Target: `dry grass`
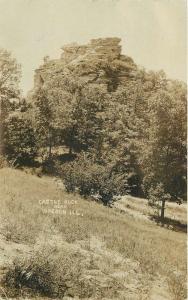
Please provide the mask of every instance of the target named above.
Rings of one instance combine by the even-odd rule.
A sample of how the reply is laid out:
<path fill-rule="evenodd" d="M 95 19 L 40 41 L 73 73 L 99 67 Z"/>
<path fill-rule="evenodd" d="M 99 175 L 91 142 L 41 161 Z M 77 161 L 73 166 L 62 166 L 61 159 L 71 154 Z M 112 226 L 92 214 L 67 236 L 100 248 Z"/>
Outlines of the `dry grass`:
<path fill-rule="evenodd" d="M 178 300 L 185 299 L 186 291 L 186 286 L 184 282 L 185 278 L 184 279 L 184 274 L 180 273 L 182 272 L 173 271 L 175 272 L 170 272 L 167 278 L 167 281 L 171 297 L 172 297 L 172 300 Z"/>
<path fill-rule="evenodd" d="M 37 176 L 27 174 L 20 171 L 6 168 L 0 170 L 0 192 L 1 212 L 0 216 L 1 224 L 0 230 L 9 242 L 16 242 L 22 244 L 28 244 L 31 249 L 32 257 L 25 261 L 24 257 L 13 266 L 11 265 L 7 274 L 7 282 L 11 287 L 10 278 L 14 278 L 12 286 L 15 292 L 15 278 L 17 278 L 21 291 L 17 288 L 21 293 L 22 288 L 31 289 L 39 294 L 42 290 L 36 286 L 31 287 L 32 284 L 21 280 L 15 273 L 18 268 L 22 272 L 30 265 L 29 273 L 42 268 L 41 265 L 46 259 L 51 240 L 53 240 L 53 249 L 57 252 L 48 259 L 49 278 L 44 271 L 45 284 L 53 291 L 45 293 L 51 296 L 62 296 L 71 293 L 71 297 L 79 296 L 80 300 L 84 298 L 102 299 L 106 297 L 110 299 L 153 299 L 149 292 L 155 279 L 168 282 L 169 299 L 182 300 L 185 296 L 186 260 L 186 234 L 175 232 L 159 227 L 152 223 L 148 223 L 143 220 L 134 218 L 128 215 L 122 214 L 118 210 L 107 208 L 94 202 L 84 200 L 76 195 L 68 194 L 64 191 L 59 189 L 53 179 L 49 177 L 38 178 Z M 77 201 L 77 206 L 84 216 L 77 216 L 46 214 L 42 213 L 41 201 L 47 199 L 55 200 L 62 199 L 66 201 Z M 69 285 L 71 280 L 74 285 L 74 289 L 68 288 L 66 293 L 62 289 L 60 277 L 64 275 L 63 285 Z M 39 256 L 38 247 L 43 247 L 44 257 Z M 65 269 L 69 267 L 72 272 L 70 277 Z M 78 253 L 78 262 L 75 258 L 74 253 Z M 181 275 L 175 277 L 176 272 Z M 58 237 L 54 241 L 52 237 Z M 161 299 L 156 295 L 155 299 Z M 41 276 L 40 282 L 44 281 Z"/>

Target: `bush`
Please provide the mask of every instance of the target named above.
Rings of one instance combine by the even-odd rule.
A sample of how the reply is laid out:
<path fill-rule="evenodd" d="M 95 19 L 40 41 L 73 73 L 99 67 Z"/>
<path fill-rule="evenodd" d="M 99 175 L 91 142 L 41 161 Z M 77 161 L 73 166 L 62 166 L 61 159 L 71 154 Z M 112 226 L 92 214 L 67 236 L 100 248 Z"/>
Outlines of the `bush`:
<path fill-rule="evenodd" d="M 125 173 L 119 173 L 117 167 L 116 169 L 116 164 L 109 163 L 104 165 L 96 163 L 94 159 L 85 154 L 81 154 L 76 160 L 70 163 L 64 164 L 62 171 L 62 177 L 66 188 L 68 192 L 77 192 L 81 195 L 85 197 L 91 196 L 96 198 L 101 201 L 106 205 L 111 203 L 118 195 L 122 195 L 128 191 L 128 186 L 127 181 L 128 175 Z"/>
<path fill-rule="evenodd" d="M 8 270 L 3 280 L 4 287 L 11 291 L 13 296 L 18 295 L 25 293 L 33 294 L 38 294 L 51 297 L 63 297 L 68 290 L 77 282 L 82 268 L 80 264 L 81 256 L 75 252 L 68 250 L 62 248 L 60 252 L 56 247 L 48 246 L 35 251 L 32 256 L 24 259 L 16 260 L 10 265 Z"/>
<path fill-rule="evenodd" d="M 8 162 L 6 160 L 4 156 L 0 155 L 0 169 L 8 166 Z"/>
<path fill-rule="evenodd" d="M 187 293 L 187 291 L 185 281 L 186 275 L 180 272 L 171 271 L 168 275 L 167 280 L 169 291 L 172 297 L 172 300 L 175 300 L 186 299 Z"/>

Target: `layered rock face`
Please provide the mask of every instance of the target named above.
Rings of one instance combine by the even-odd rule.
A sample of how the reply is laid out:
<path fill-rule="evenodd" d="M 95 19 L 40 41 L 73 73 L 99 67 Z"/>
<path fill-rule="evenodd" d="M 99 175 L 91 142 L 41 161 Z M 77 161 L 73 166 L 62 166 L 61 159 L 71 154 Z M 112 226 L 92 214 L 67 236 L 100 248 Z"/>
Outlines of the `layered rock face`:
<path fill-rule="evenodd" d="M 82 60 L 99 59 L 105 59 L 107 58 L 112 60 L 114 59 L 118 59 L 121 53 L 121 47 L 119 44 L 121 40 L 118 38 L 107 38 L 105 39 L 92 39 L 88 45 L 81 45 L 74 44 L 65 46 L 62 48 L 63 52 L 61 58 L 66 60 L 68 62 L 74 61 L 76 59 Z"/>
<path fill-rule="evenodd" d="M 60 59 L 54 60 L 49 60 L 48 57 L 45 57 L 43 66 L 40 67 L 35 73 L 35 88 L 43 85 L 46 79 L 53 70 L 58 66 L 62 72 L 71 72 L 74 77 L 78 78 L 82 82 L 86 84 L 98 84 L 102 85 L 110 92 L 115 91 L 118 87 L 120 85 L 129 78 L 134 77 L 136 69 L 136 65 L 130 57 L 121 54 L 121 47 L 120 42 L 122 41 L 118 38 L 101 38 L 99 39 L 92 39 L 89 44 L 85 45 L 79 45 L 75 43 L 73 44 L 67 45 L 62 48 L 63 51 Z"/>

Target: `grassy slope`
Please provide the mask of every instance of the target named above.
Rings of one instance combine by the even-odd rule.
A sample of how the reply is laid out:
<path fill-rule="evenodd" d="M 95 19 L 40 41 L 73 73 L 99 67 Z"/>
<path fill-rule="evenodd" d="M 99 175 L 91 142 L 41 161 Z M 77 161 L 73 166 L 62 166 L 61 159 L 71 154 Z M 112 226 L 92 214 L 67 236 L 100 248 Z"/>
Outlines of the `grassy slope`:
<path fill-rule="evenodd" d="M 148 202 L 147 199 L 145 199 L 129 196 L 124 196 L 119 201 L 115 203 L 115 206 L 121 210 L 124 211 L 130 215 L 134 216 L 134 217 L 143 219 L 148 220 L 149 215 L 152 215 L 153 211 L 153 209 L 152 208 L 148 206 Z M 167 202 L 166 205 L 165 213 L 165 217 L 169 219 L 169 223 L 173 224 L 174 223 L 174 230 L 178 229 L 175 225 L 176 223 L 180 223 L 182 226 L 182 230 L 180 227 L 179 230 L 186 231 L 187 215 L 187 203 L 182 203 L 181 205 L 177 205 L 177 203 L 171 202 Z"/>
<path fill-rule="evenodd" d="M 60 189 L 52 178 L 46 177 L 39 178 L 17 170 L 7 169 L 0 169 L 0 201 L 1 205 L 0 222 L 0 237 L 2 244 L 0 251 L 0 266 L 2 270 L 16 257 L 29 256 L 41 249 L 48 252 L 48 247 L 55 247 L 58 253 L 64 253 L 64 257 L 69 258 L 67 263 L 72 275 L 73 286 L 69 288 L 67 295 L 83 298 L 104 299 L 162 299 L 183 299 L 183 285 L 185 280 L 186 260 L 186 235 L 162 228 L 139 218 L 122 214 L 119 210 L 107 208 L 94 202 L 84 200 L 76 195 L 71 195 Z M 61 199 L 69 201 L 74 200 L 78 202 L 77 206 L 80 212 L 83 212 L 83 216 L 60 216 L 42 213 L 41 201 L 48 199 L 54 200 Z M 52 256 L 54 265 L 60 268 L 57 276 L 68 267 L 61 256 L 57 263 Z M 82 288 L 77 283 L 83 277 Z M 91 290 L 89 295 L 87 289 Z M 75 253 L 80 254 L 75 257 Z"/>

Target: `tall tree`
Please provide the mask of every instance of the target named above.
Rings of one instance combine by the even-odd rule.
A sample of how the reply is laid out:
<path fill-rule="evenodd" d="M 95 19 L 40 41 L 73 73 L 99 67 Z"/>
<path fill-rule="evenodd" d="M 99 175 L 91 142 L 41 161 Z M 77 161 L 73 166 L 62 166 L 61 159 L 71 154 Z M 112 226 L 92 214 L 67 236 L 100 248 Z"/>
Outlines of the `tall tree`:
<path fill-rule="evenodd" d="M 9 99 L 18 97 L 19 93 L 19 82 L 21 73 L 21 69 L 20 66 L 14 58 L 13 59 L 11 53 L 4 49 L 0 49 L 0 154 L 4 154 L 3 134 L 4 130 L 3 128 L 3 124 L 7 116 L 10 109 L 10 104 Z"/>
<path fill-rule="evenodd" d="M 170 195 L 171 199 L 178 201 L 181 199 L 185 198 L 186 188 L 186 86 L 182 83 L 170 80 L 165 90 L 161 90 L 153 94 L 148 101 L 149 110 L 148 119 L 148 126 L 145 130 L 145 137 L 140 142 L 140 162 L 143 168 L 144 178 L 143 183 L 147 193 L 151 188 L 154 189 L 160 186 L 164 190 L 164 194 Z M 165 202 L 165 198 L 163 196 L 161 206 L 161 217 L 164 218 Z"/>
<path fill-rule="evenodd" d="M 32 117 L 33 122 L 33 126 L 35 130 L 36 139 L 38 144 L 38 146 L 41 150 L 43 149 L 42 154 L 43 152 L 44 157 L 48 159 L 51 159 L 52 151 L 53 146 L 55 145 L 56 133 L 56 125 L 55 120 L 56 122 L 55 113 L 55 101 L 49 101 L 51 100 L 48 94 L 48 90 L 47 90 L 43 88 L 39 88 L 34 95 L 34 106 L 32 111 L 33 119 Z"/>

